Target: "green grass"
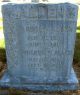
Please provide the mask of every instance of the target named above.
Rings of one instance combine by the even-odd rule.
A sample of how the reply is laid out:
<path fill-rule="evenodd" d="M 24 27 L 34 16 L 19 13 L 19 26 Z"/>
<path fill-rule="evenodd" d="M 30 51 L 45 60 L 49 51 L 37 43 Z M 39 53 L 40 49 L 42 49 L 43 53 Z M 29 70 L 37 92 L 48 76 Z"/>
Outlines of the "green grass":
<path fill-rule="evenodd" d="M 80 9 L 79 7 L 78 15 L 77 26 L 77 33 L 80 33 Z"/>
<path fill-rule="evenodd" d="M 3 28 L 4 27 L 0 26 L 0 30 L 3 30 Z"/>
<path fill-rule="evenodd" d="M 0 48 L 5 48 L 5 43 L 4 39 L 0 39 Z"/>
<path fill-rule="evenodd" d="M 76 39 L 75 47 L 74 58 L 75 63 L 79 63 L 80 65 L 80 8 L 79 6 L 78 17 L 77 26 Z"/>
<path fill-rule="evenodd" d="M 76 39 L 75 48 L 74 57 L 74 61 L 75 63 L 79 63 L 80 65 L 80 29 L 79 31 L 76 35 Z"/>

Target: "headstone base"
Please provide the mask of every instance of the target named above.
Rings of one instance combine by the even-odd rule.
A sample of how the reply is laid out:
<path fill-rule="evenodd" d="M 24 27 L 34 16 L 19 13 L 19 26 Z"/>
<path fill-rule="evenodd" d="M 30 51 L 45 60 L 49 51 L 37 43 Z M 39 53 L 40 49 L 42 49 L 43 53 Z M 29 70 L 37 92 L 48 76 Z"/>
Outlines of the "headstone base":
<path fill-rule="evenodd" d="M 78 88 L 78 81 L 75 74 L 74 70 L 72 68 L 71 76 L 70 77 L 66 82 L 65 84 L 63 79 L 63 83 L 59 83 L 59 82 L 55 84 L 56 83 L 52 83 L 48 84 L 49 83 L 45 84 L 42 84 L 38 83 L 40 84 L 36 84 L 32 83 L 34 84 L 30 83 L 32 84 L 28 83 L 30 84 L 26 83 L 21 83 L 17 84 L 19 83 L 14 83 L 14 82 L 10 80 L 10 77 L 8 73 L 5 74 L 0 81 L 0 87 L 5 88 L 14 88 L 23 90 L 27 90 L 40 91 L 46 91 L 44 90 L 51 91 L 57 91 L 70 90 L 77 90 Z"/>

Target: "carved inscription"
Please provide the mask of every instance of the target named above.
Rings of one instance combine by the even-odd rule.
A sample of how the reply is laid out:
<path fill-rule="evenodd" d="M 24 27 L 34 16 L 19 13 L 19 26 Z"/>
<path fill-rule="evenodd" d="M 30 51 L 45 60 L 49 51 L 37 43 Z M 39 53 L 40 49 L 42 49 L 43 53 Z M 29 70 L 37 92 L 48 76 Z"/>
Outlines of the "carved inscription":
<path fill-rule="evenodd" d="M 35 20 L 25 20 L 27 21 L 23 20 L 21 24 L 22 24 L 24 32 L 24 35 L 21 30 L 21 34 L 20 36 L 23 40 L 24 41 L 20 44 L 23 45 L 20 47 L 24 47 L 20 50 L 22 51 L 23 60 L 25 60 L 25 64 L 27 64 L 28 68 L 33 68 L 40 69 L 44 71 L 48 69 L 51 71 L 52 70 L 56 70 L 56 66 L 58 66 L 55 64 L 62 64 L 63 59 L 62 59 L 65 54 L 66 50 L 65 52 L 61 51 L 62 50 L 58 48 L 62 48 L 63 44 L 62 41 L 63 43 L 63 39 L 61 35 L 62 34 L 58 35 L 60 32 L 62 28 L 62 27 L 56 30 L 55 31 L 55 27 L 57 24 L 59 28 L 60 22 L 58 22 L 58 25 L 56 22 L 50 21 L 48 20 L 44 22 L 44 20 L 39 21 L 37 20 L 33 21 Z M 23 26 L 24 25 L 25 23 L 25 26 Z"/>

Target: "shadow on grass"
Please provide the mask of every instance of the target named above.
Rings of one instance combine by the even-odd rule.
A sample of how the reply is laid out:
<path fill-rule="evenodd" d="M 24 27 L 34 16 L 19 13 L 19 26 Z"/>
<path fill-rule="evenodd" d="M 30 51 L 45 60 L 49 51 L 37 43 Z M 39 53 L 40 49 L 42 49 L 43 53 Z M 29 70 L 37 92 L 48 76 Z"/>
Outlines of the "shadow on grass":
<path fill-rule="evenodd" d="M 80 32 L 79 32 L 77 33 L 76 34 L 76 41 L 75 45 L 74 58 L 74 63 L 78 63 L 80 66 Z M 79 26 L 79 28 L 80 28 L 80 27 Z"/>
<path fill-rule="evenodd" d="M 0 62 L 6 63 L 6 52 L 5 48 L 0 48 Z"/>
<path fill-rule="evenodd" d="M 78 25 L 77 30 L 80 30 L 80 26 L 79 27 Z"/>

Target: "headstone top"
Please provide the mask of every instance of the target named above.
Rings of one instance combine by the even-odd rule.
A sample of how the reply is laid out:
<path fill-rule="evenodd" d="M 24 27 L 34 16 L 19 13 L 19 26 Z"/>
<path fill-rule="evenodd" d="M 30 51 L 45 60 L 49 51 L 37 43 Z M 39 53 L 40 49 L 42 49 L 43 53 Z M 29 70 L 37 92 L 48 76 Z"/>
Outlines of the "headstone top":
<path fill-rule="evenodd" d="M 36 20 L 62 20 L 67 21 L 65 20 L 70 21 L 76 21 L 76 19 L 77 15 L 76 17 L 77 11 L 76 13 L 77 6 L 73 4 L 69 3 L 66 3 L 62 4 L 64 3 L 54 4 L 48 4 L 34 3 L 30 4 L 32 3 L 27 4 L 27 3 L 24 4 L 10 3 L 9 4 L 3 5 L 3 13 L 7 15 L 5 16 L 12 18 L 10 19 L 14 18 L 19 19 L 23 19 L 25 20 L 26 18 Z M 16 12 L 13 12 L 14 11 Z"/>

